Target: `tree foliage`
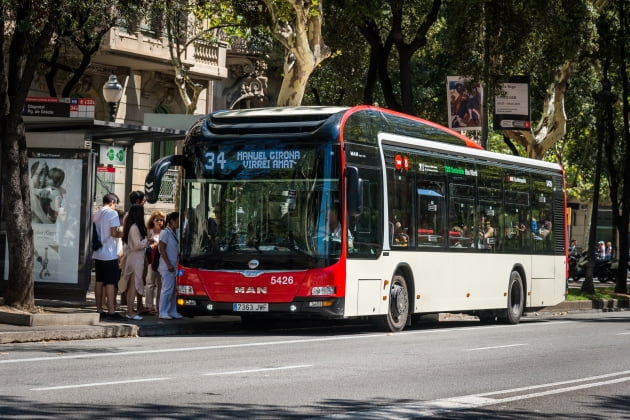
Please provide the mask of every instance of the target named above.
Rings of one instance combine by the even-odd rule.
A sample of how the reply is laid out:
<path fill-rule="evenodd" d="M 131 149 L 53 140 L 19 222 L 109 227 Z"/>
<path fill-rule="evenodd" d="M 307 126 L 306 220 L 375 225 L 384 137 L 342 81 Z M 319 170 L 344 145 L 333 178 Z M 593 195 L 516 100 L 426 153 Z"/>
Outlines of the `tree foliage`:
<path fill-rule="evenodd" d="M 108 31 L 115 25 L 121 16 L 119 12 L 128 13 L 124 4 L 119 4 L 118 0 L 86 0 L 75 2 L 69 2 L 67 14 L 60 22 L 51 43 L 46 50 L 41 60 L 47 69 L 45 75 L 49 96 L 58 98 L 57 83 L 63 82 L 61 97 L 69 97 L 88 67 L 94 54 L 98 51 L 103 38 Z M 133 10 L 137 10 L 134 5 Z"/>

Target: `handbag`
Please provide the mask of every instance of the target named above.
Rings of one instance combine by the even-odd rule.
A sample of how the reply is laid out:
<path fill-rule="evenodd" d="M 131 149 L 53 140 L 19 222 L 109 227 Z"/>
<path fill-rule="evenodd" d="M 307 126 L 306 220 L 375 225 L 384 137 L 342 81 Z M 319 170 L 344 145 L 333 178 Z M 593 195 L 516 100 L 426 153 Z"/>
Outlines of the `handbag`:
<path fill-rule="evenodd" d="M 149 260 L 151 265 L 151 268 L 156 272 L 158 271 L 160 256 L 159 248 L 156 245 L 152 250 L 151 255 L 151 259 Z"/>

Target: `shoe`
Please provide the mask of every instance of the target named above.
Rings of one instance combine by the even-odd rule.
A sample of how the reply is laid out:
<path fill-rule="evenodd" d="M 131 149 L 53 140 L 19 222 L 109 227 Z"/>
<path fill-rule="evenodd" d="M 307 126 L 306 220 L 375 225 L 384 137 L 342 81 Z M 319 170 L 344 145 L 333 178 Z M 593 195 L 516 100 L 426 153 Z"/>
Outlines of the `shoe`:
<path fill-rule="evenodd" d="M 144 318 L 138 315 L 137 314 L 132 316 L 133 315 L 126 314 L 126 318 L 128 319 L 135 320 L 141 320 Z"/>
<path fill-rule="evenodd" d="M 169 320 L 174 318 L 168 315 L 163 315 L 165 316 L 160 315 L 159 318 L 160 319 L 164 319 Z"/>
<path fill-rule="evenodd" d="M 122 315 L 116 312 L 114 313 L 107 313 L 106 315 L 106 319 L 109 320 L 119 320 L 123 319 Z"/>
<path fill-rule="evenodd" d="M 184 317 L 181 314 L 177 313 L 174 314 L 169 316 L 174 319 L 180 319 Z"/>

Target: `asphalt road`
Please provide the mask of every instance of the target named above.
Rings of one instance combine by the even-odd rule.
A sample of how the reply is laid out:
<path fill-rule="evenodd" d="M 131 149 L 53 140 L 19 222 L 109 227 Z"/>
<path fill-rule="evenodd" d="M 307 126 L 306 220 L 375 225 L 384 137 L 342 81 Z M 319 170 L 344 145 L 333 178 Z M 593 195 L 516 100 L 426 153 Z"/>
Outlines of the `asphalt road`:
<path fill-rule="evenodd" d="M 300 328 L 290 326 L 255 334 L 239 331 L 203 336 L 153 337 L 5 345 L 0 346 L 0 417 L 5 418 L 147 418 L 172 419 L 195 418 L 300 418 L 375 419 L 435 417 L 444 418 L 506 418 L 515 419 L 548 418 L 628 418 L 627 409 L 630 399 L 630 312 L 592 312 L 561 317 L 528 317 L 517 326 L 485 325 L 475 321 L 430 322 L 401 333 L 387 334 L 356 324 L 330 324 Z"/>

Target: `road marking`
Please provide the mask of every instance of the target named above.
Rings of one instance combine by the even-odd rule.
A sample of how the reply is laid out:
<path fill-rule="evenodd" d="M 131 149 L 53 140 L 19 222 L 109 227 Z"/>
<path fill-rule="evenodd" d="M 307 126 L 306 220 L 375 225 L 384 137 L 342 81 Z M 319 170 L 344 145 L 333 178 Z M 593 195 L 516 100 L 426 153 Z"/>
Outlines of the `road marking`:
<path fill-rule="evenodd" d="M 347 420 L 392 418 L 401 419 L 414 419 L 420 417 L 428 417 L 444 415 L 449 412 L 471 409 L 521 400 L 569 392 L 630 381 L 630 376 L 552 389 L 527 394 L 523 394 L 502 398 L 488 398 L 491 396 L 514 393 L 528 390 L 553 387 L 559 384 L 566 384 L 590 381 L 624 375 L 629 375 L 630 371 L 614 373 L 572 380 L 504 390 L 472 395 L 452 397 L 417 403 L 402 404 L 395 407 L 384 407 L 380 409 L 371 409 L 367 411 L 357 411 L 321 417 L 317 417 L 313 419 L 343 419 Z"/>
<path fill-rule="evenodd" d="M 121 381 L 105 382 L 91 383 L 43 387 L 31 388 L 30 391 L 43 391 L 58 390 L 104 386 L 146 382 L 163 381 L 171 378 L 148 378 L 144 379 L 126 380 Z M 201 374 L 201 376 L 211 376 L 228 375 L 248 373 L 256 373 L 268 371 L 274 371 L 292 369 L 312 367 L 313 365 L 301 365 L 285 366 L 270 368 L 264 368 L 245 370 L 222 372 L 209 373 Z"/>
<path fill-rule="evenodd" d="M 515 344 L 505 345 L 486 347 L 473 348 L 469 349 L 464 349 L 464 351 L 474 351 L 487 350 L 498 349 L 514 347 L 522 346 L 526 346 L 529 344 Z"/>
<path fill-rule="evenodd" d="M 129 380 L 121 381 L 105 382 L 93 383 L 81 384 L 58 386 L 32 388 L 29 390 L 34 391 L 40 391 L 59 390 L 66 389 L 81 388 L 103 386 L 124 384 L 145 382 L 160 381 L 166 380 L 170 378 L 148 378 L 144 379 Z"/>
<path fill-rule="evenodd" d="M 625 332 L 623 333 L 619 333 L 616 335 L 630 335 L 630 332 Z"/>
<path fill-rule="evenodd" d="M 209 376 L 230 375 L 248 373 L 256 373 L 270 371 L 282 370 L 302 368 L 312 367 L 312 365 L 296 365 L 292 366 L 286 366 L 270 368 L 263 368 L 246 370 L 219 372 L 200 374 L 203 376 Z"/>
<path fill-rule="evenodd" d="M 0 364 L 43 362 L 76 359 L 85 359 L 109 357 L 119 357 L 123 356 L 168 353 L 177 353 L 191 351 L 198 351 L 228 349 L 273 346 L 285 346 L 289 344 L 300 344 L 309 343 L 353 340 L 375 338 L 383 338 L 390 339 L 412 335 L 437 334 L 445 334 L 453 332 L 472 332 L 482 329 L 523 328 L 531 327 L 554 326 L 561 326 L 572 321 L 555 321 L 553 322 L 531 323 L 523 323 L 516 325 L 498 325 L 488 326 L 452 328 L 432 330 L 406 331 L 395 333 L 378 333 L 310 338 L 263 342 L 190 347 L 158 349 L 151 349 L 117 352 L 75 354 L 62 356 L 35 357 L 29 358 L 4 360 L 0 360 Z"/>

